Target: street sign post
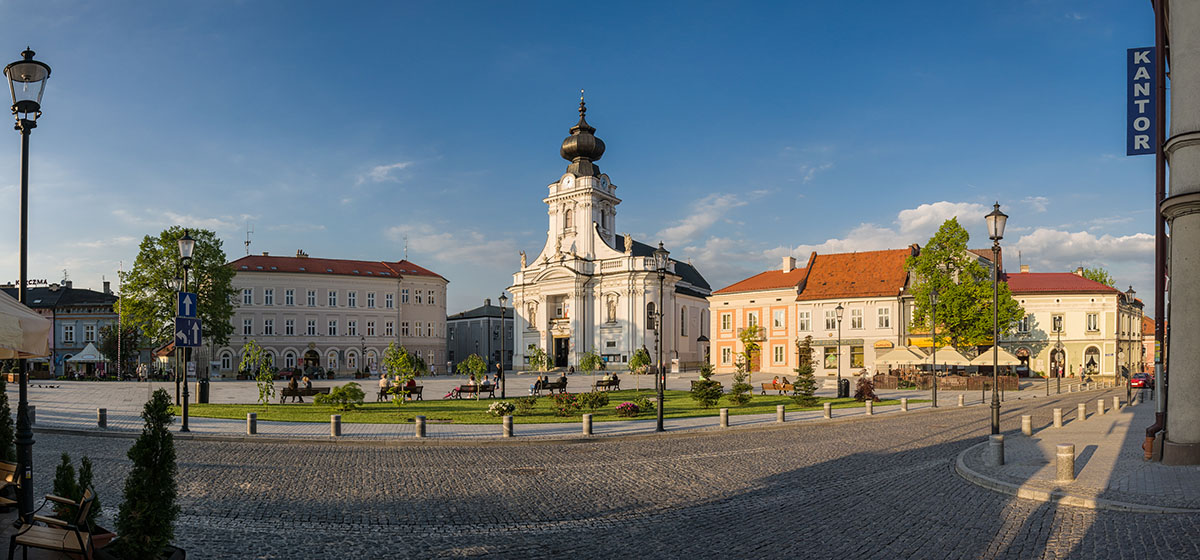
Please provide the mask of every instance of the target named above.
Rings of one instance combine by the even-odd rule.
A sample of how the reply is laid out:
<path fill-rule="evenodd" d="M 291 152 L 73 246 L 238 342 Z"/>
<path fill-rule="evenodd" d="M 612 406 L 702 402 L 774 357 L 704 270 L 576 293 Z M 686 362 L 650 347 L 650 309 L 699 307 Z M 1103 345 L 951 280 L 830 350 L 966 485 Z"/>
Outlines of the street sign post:
<path fill-rule="evenodd" d="M 197 309 L 196 304 L 198 300 L 197 294 L 186 292 L 177 292 L 177 317 L 188 318 L 193 318 L 197 317 Z"/>
<path fill-rule="evenodd" d="M 177 317 L 175 321 L 174 341 L 177 348 L 195 348 L 201 346 L 202 331 L 200 319 L 195 318 Z"/>

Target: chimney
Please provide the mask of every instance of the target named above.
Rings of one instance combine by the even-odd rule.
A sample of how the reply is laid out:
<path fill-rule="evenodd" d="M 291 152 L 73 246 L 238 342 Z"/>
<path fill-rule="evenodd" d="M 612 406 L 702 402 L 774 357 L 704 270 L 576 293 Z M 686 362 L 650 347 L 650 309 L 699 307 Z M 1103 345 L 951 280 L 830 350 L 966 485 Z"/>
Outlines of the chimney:
<path fill-rule="evenodd" d="M 269 252 L 265 251 L 263 251 L 262 254 L 262 256 L 266 257 L 269 256 Z"/>
<path fill-rule="evenodd" d="M 307 258 L 309 254 L 305 253 L 302 249 L 297 249 L 296 256 L 298 258 Z"/>
<path fill-rule="evenodd" d="M 491 306 L 491 302 L 490 298 L 485 298 L 484 305 L 487 306 Z"/>
<path fill-rule="evenodd" d="M 72 287 L 72 281 L 70 280 L 64 280 L 63 283 L 63 287 L 67 289 L 71 289 Z"/>
<path fill-rule="evenodd" d="M 782 258 L 782 264 L 781 268 L 782 272 L 787 273 L 795 269 L 796 267 L 796 259 L 792 256 L 786 256 Z"/>
<path fill-rule="evenodd" d="M 1075 274 L 1082 277 L 1083 275 L 1084 268 L 1082 267 L 1077 267 L 1076 271 L 1073 273 Z"/>
<path fill-rule="evenodd" d="M 110 295 L 112 294 L 110 286 L 110 281 L 103 281 L 103 293 L 106 294 Z"/>
<path fill-rule="evenodd" d="M 1024 265 L 1023 263 L 1020 267 L 1020 272 L 1023 273 L 1029 273 L 1030 269 L 1029 265 Z"/>

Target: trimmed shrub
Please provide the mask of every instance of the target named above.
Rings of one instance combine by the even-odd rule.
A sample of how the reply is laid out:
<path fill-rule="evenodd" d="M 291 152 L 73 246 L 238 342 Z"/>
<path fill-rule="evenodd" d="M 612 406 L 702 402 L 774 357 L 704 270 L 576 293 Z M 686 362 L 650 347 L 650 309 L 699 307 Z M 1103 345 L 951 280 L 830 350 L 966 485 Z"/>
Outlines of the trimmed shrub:
<path fill-rule="evenodd" d="M 623 402 L 615 407 L 618 417 L 635 417 L 639 414 L 640 410 L 638 406 L 631 402 Z"/>
<path fill-rule="evenodd" d="M 117 532 L 120 536 L 114 544 L 120 557 L 135 560 L 150 560 L 158 558 L 162 549 L 174 539 L 174 523 L 181 509 L 176 502 L 177 496 L 175 448 L 169 427 L 173 420 L 170 397 L 164 389 L 157 389 L 146 404 L 142 414 L 145 423 L 141 434 L 127 453 L 133 464 L 125 480 L 123 500 L 117 518 Z"/>
<path fill-rule="evenodd" d="M 858 401 L 863 401 L 870 400 L 874 402 L 879 402 L 881 399 L 875 394 L 873 381 L 865 376 L 860 376 L 856 387 L 856 391 L 853 398 Z"/>
<path fill-rule="evenodd" d="M 552 395 L 555 403 L 555 413 L 557 416 L 568 417 L 579 414 L 581 406 L 577 395 L 569 393 L 560 393 Z"/>
<path fill-rule="evenodd" d="M 593 412 L 597 409 L 606 406 L 609 402 L 609 398 L 606 392 L 592 391 L 593 392 L 583 393 L 577 396 L 581 406 L 588 409 Z"/>
<path fill-rule="evenodd" d="M 491 404 L 488 409 L 488 413 L 497 417 L 501 417 L 512 414 L 516 407 L 511 403 L 503 401 L 499 401 Z"/>
<path fill-rule="evenodd" d="M 332 388 L 329 394 L 319 394 L 314 396 L 314 402 L 321 405 L 332 406 L 341 411 L 352 411 L 358 406 L 362 406 L 365 395 L 358 383 L 351 382 L 344 385 Z"/>
<path fill-rule="evenodd" d="M 516 411 L 521 415 L 527 415 L 531 413 L 536 406 L 538 401 L 538 397 L 533 395 L 521 397 L 514 399 Z"/>

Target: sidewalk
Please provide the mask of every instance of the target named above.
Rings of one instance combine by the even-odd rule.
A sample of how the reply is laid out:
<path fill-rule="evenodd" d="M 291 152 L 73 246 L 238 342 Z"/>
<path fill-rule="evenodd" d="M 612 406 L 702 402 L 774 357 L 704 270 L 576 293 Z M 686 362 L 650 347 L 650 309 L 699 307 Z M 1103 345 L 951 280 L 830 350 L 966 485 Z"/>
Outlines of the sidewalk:
<path fill-rule="evenodd" d="M 1088 400 L 1086 419 L 1077 419 L 1077 408 L 1063 409 L 1063 427 L 1054 429 L 1049 411 L 1042 417 L 1033 417 L 1033 436 L 1025 436 L 1019 431 L 1006 433 L 1004 441 L 1005 464 L 999 467 L 988 464 L 986 441 L 962 452 L 957 458 L 957 472 L 969 481 L 994 490 L 1034 500 L 1058 502 L 1088 508 L 1151 512 L 1200 512 L 1200 466 L 1172 467 L 1144 460 L 1143 444 L 1146 428 L 1154 422 L 1155 402 L 1147 400 L 1113 411 L 1111 398 L 1118 395 L 1124 405 L 1125 393 L 1122 389 L 1091 393 L 1104 400 L 1105 414 L 1097 415 L 1097 399 Z M 1074 482 L 1056 481 L 1056 446 L 1060 443 L 1074 444 L 1076 453 Z"/>

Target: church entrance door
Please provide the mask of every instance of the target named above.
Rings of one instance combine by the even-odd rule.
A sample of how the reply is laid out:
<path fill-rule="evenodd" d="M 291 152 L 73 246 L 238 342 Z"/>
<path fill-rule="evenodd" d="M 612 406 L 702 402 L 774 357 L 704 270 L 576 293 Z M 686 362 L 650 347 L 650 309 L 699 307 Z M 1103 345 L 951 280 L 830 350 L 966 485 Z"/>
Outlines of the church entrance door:
<path fill-rule="evenodd" d="M 567 367 L 568 365 L 569 338 L 565 337 L 554 338 L 554 367 Z"/>
<path fill-rule="evenodd" d="M 304 362 L 303 365 L 305 369 L 312 367 L 318 367 L 320 363 L 320 357 L 318 353 L 314 350 L 310 350 L 306 351 L 303 358 Z"/>

